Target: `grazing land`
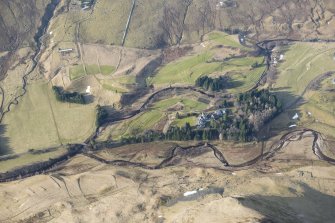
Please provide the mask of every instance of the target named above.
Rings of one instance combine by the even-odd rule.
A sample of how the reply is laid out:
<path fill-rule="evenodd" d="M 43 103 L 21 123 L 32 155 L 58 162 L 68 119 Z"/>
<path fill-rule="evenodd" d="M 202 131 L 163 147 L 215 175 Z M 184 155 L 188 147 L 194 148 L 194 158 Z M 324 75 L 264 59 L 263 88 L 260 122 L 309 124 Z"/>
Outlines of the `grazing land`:
<path fill-rule="evenodd" d="M 73 143 L 79 143 L 86 139 L 94 130 L 95 114 L 95 105 L 93 104 L 84 105 L 64 103 L 57 101 L 55 96 L 50 86 L 45 83 L 41 82 L 32 84 L 28 88 L 27 94 L 22 98 L 17 106 L 13 107 L 11 112 L 5 117 L 4 122 L 6 129 L 5 137 L 9 137 L 9 147 L 15 153 L 22 153 L 27 151 L 30 149 L 41 149 L 58 146 L 62 144 Z"/>
<path fill-rule="evenodd" d="M 335 119 L 334 104 L 332 80 L 333 75 L 327 76 L 327 72 L 335 72 L 335 62 L 334 57 L 335 45 L 332 43 L 296 43 L 282 49 L 285 53 L 284 61 L 279 64 L 278 68 L 277 79 L 273 87 L 274 91 L 283 102 L 287 111 L 281 115 L 271 123 L 272 128 L 284 129 L 291 125 L 297 124 L 299 126 L 309 127 L 317 130 L 327 135 L 334 136 Z M 299 116 L 299 120 L 292 119 L 296 112 Z M 328 78 L 322 78 L 326 76 Z"/>
<path fill-rule="evenodd" d="M 109 131 L 110 133 L 110 138 L 117 140 L 123 137 L 132 136 L 146 131 L 147 130 L 162 130 L 164 126 L 168 120 L 163 121 L 168 118 L 168 116 L 172 115 L 174 120 L 177 112 L 182 113 L 193 112 L 197 111 L 199 112 L 207 108 L 208 105 L 195 99 L 190 98 L 186 98 L 183 96 L 177 96 L 172 98 L 168 99 L 161 100 L 149 106 L 148 111 L 147 111 L 136 116 L 130 120 L 118 123 L 110 127 Z M 179 121 L 173 124 L 180 125 Z"/>
<path fill-rule="evenodd" d="M 44 222 L 172 222 L 261 222 L 265 223 L 334 222 L 335 190 L 335 0 L 167 0 L 42 0 L 0 0 L 0 201 L 0 223 Z"/>

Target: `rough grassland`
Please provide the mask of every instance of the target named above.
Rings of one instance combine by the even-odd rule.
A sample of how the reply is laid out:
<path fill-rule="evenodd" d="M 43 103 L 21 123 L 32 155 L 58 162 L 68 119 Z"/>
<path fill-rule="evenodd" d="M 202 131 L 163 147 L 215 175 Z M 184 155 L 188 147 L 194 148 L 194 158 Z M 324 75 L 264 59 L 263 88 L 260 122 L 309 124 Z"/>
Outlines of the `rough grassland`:
<path fill-rule="evenodd" d="M 17 106 L 12 107 L 12 111 L 5 116 L 4 123 L 6 127 L 5 135 L 9 140 L 9 147 L 16 153 L 21 153 L 31 149 L 38 149 L 52 147 L 60 145 L 62 143 L 78 143 L 83 141 L 91 134 L 94 129 L 95 121 L 95 104 L 83 105 L 63 103 L 57 101 L 51 89 L 51 87 L 44 83 L 35 83 L 35 84 L 28 86 L 28 90 L 26 95 L 22 99 Z"/>
<path fill-rule="evenodd" d="M 62 148 L 59 148 L 59 149 L 49 152 L 38 154 L 27 153 L 25 154 L 20 155 L 18 158 L 6 160 L 0 162 L 0 172 L 4 173 L 5 172 L 18 167 L 22 167 L 22 166 L 31 164 L 37 162 L 41 162 L 49 160 L 51 158 L 55 158 L 60 156 L 66 152 L 66 149 Z"/>

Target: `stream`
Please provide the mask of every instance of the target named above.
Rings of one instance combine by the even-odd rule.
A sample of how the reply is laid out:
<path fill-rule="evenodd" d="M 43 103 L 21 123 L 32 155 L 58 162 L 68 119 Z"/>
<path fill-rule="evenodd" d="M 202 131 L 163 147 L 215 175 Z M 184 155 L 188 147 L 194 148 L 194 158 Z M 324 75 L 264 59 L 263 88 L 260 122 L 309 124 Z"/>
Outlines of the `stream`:
<path fill-rule="evenodd" d="M 22 93 L 16 96 L 8 105 L 6 109 L 5 110 L 2 106 L 1 108 L 2 112 L 0 116 L 0 125 L 6 113 L 10 112 L 12 106 L 18 104 L 18 99 L 25 95 L 27 91 L 27 77 L 34 71 L 38 64 L 41 51 L 43 43 L 43 37 L 45 33 L 49 26 L 50 21 L 52 18 L 54 14 L 55 10 L 60 2 L 60 0 L 51 0 L 51 1 L 46 7 L 45 12 L 41 19 L 41 23 L 34 37 L 35 44 L 35 48 L 36 48 L 32 57 L 32 64 L 31 66 L 22 77 Z M 3 96 L 5 95 L 3 91 Z"/>

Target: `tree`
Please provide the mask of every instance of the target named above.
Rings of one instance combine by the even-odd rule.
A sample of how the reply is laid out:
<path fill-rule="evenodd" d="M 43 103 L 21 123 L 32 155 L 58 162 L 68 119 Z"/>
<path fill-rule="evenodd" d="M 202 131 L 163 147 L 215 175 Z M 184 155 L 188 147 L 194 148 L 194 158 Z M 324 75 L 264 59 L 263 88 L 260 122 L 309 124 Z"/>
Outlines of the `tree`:
<path fill-rule="evenodd" d="M 108 111 L 107 113 L 106 109 L 99 105 L 97 105 L 96 108 L 96 126 L 98 127 L 105 123 L 105 122 L 108 117 Z"/>

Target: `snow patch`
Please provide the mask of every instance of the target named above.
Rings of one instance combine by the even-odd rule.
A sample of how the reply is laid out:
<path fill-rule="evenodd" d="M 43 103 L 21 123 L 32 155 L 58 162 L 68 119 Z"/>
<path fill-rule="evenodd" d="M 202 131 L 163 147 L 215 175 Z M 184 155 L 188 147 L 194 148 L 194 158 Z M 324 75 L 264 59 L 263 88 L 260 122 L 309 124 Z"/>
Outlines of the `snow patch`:
<path fill-rule="evenodd" d="M 291 118 L 294 120 L 298 119 L 299 117 L 298 113 L 297 113 Z"/>
<path fill-rule="evenodd" d="M 192 195 L 197 193 L 197 191 L 188 191 L 183 194 L 185 197 L 188 196 Z"/>
<path fill-rule="evenodd" d="M 86 93 L 90 94 L 91 92 L 91 87 L 89 86 L 87 86 Z"/>

